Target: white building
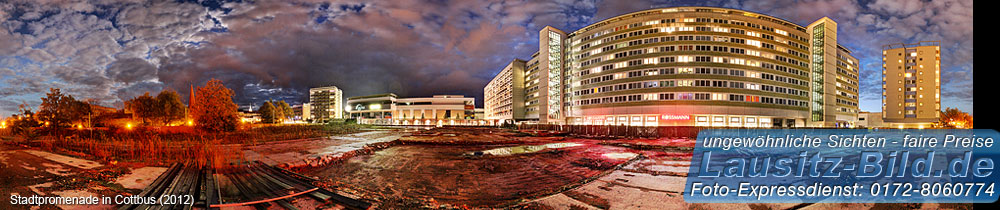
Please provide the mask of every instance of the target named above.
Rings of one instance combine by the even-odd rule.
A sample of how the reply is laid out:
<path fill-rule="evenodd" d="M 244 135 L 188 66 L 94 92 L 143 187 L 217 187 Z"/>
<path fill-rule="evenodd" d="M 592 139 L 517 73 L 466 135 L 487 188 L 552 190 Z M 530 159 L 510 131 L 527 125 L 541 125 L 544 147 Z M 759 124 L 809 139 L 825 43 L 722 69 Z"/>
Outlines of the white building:
<path fill-rule="evenodd" d="M 359 123 L 366 124 L 399 125 L 476 125 L 485 124 L 484 120 L 476 119 L 475 98 L 459 95 L 435 95 L 431 97 L 400 98 L 393 93 L 354 97 L 348 98 L 346 109 L 349 118 L 357 119 Z"/>
<path fill-rule="evenodd" d="M 310 114 L 307 120 L 312 120 L 312 122 L 317 122 L 321 123 L 330 121 L 332 119 L 338 119 L 343 118 L 342 100 L 343 94 L 341 90 L 335 86 L 328 86 L 326 87 L 322 87 L 312 88 L 309 90 L 310 96 L 309 104 L 311 109 Z"/>

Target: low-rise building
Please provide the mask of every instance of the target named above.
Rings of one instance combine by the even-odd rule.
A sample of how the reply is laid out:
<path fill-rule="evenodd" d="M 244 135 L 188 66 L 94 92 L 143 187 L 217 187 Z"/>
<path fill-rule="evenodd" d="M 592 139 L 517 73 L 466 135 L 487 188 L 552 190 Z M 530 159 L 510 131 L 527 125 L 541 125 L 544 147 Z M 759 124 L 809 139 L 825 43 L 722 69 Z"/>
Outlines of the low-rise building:
<path fill-rule="evenodd" d="M 249 111 L 240 111 L 239 114 L 241 123 L 258 123 L 262 120 L 261 116 L 259 112 Z"/>
<path fill-rule="evenodd" d="M 301 119 L 306 122 L 310 122 L 311 118 L 311 114 L 312 106 L 310 103 L 304 103 L 302 106 L 302 111 L 300 115 Z"/>
<path fill-rule="evenodd" d="M 857 127 L 864 128 L 880 128 L 885 127 L 882 118 L 882 112 L 859 112 L 857 122 Z"/>
<path fill-rule="evenodd" d="M 393 93 L 353 97 L 348 98 L 346 110 L 350 118 L 356 119 L 359 123 L 366 124 L 395 125 L 478 125 L 485 124 L 485 121 L 476 119 L 475 103 L 474 98 L 461 95 L 436 95 L 429 97 L 401 98 Z"/>

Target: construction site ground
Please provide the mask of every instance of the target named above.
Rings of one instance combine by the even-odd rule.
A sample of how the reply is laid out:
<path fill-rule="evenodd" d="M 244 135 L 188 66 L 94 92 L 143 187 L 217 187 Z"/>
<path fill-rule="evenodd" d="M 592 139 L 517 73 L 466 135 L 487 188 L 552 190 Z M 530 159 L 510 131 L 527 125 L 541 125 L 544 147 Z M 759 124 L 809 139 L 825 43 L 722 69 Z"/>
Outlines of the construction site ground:
<path fill-rule="evenodd" d="M 362 132 L 323 138 L 277 141 L 254 145 L 243 145 L 245 159 L 288 169 L 318 180 L 315 184 L 328 190 L 367 202 L 377 209 L 450 208 L 576 209 L 809 209 L 971 209 L 970 204 L 849 204 L 829 203 L 805 204 L 685 203 L 682 195 L 694 145 L 694 138 L 624 139 L 573 136 L 543 131 L 523 131 L 495 128 L 397 128 L 366 130 Z M 125 193 L 137 194 L 166 171 L 168 167 L 151 167 L 146 165 L 102 162 L 0 143 L 0 195 L 83 196 L 115 195 Z M 115 206 L 10 206 L 9 202 L 0 202 L 0 209 L 111 209 Z M 306 198 L 293 198 L 290 203 L 300 209 L 327 208 L 341 209 L 342 205 L 325 205 Z"/>

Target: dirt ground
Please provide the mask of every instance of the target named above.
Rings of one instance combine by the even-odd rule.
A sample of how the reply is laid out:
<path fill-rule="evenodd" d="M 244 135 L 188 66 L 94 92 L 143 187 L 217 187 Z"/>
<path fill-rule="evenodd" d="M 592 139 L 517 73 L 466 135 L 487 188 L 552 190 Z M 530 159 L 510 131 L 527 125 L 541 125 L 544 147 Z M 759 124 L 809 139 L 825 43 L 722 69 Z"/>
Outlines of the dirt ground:
<path fill-rule="evenodd" d="M 407 208 L 435 206 L 439 204 L 457 207 L 505 207 L 519 203 L 524 200 L 549 195 L 581 184 L 589 179 L 610 171 L 640 154 L 635 150 L 623 147 L 600 145 L 601 141 L 584 139 L 523 137 L 529 144 L 475 145 L 460 145 L 448 140 L 420 138 L 435 143 L 407 144 L 390 147 L 372 154 L 353 157 L 343 163 L 301 171 L 307 175 L 316 176 L 343 190 L 353 190 L 365 197 L 382 199 L 380 206 L 386 208 Z M 442 139 L 463 138 L 464 134 L 446 136 Z"/>
<path fill-rule="evenodd" d="M 439 128 L 427 130 L 380 130 L 323 138 L 272 142 L 248 147 L 245 151 L 250 159 L 259 160 L 272 165 L 292 165 L 304 159 L 341 156 L 351 151 L 368 150 L 374 152 L 342 157 L 343 161 L 312 167 L 298 168 L 299 172 L 319 179 L 321 186 L 375 203 L 378 209 L 455 208 L 570 209 L 828 209 L 971 209 L 971 204 L 699 204 L 684 202 L 682 195 L 695 139 L 677 138 L 651 139 L 591 139 L 563 136 L 536 137 L 530 132 L 476 128 Z M 108 209 L 114 206 L 10 206 L 9 195 L 71 196 L 110 195 L 137 193 L 166 169 L 162 167 L 102 163 L 15 146 L 0 144 L 0 209 Z M 305 199 L 294 199 L 292 205 L 305 209 L 314 209 L 319 204 Z M 389 146 L 372 149 L 369 144 L 383 144 Z"/>
<path fill-rule="evenodd" d="M 91 161 L 15 146 L 0 144 L 0 187 L 0 195 L 3 195 L 0 204 L 0 209 L 102 209 L 113 208 L 109 205 L 44 205 L 35 207 L 22 205 L 12 205 L 9 200 L 11 195 L 30 196 L 34 195 L 43 196 L 88 196 L 115 195 L 135 191 L 124 188 L 119 184 L 109 181 L 109 177 L 121 175 L 123 171 L 121 167 L 113 166 L 107 166 Z"/>
<path fill-rule="evenodd" d="M 243 151 L 246 158 L 250 161 L 261 161 L 269 165 L 304 165 L 308 164 L 306 160 L 327 156 L 336 156 L 341 155 L 350 151 L 361 149 L 368 144 L 391 141 L 395 140 L 407 132 L 404 130 L 369 130 L 358 133 L 319 138 L 301 139 L 269 142 L 257 145 L 247 145 Z"/>

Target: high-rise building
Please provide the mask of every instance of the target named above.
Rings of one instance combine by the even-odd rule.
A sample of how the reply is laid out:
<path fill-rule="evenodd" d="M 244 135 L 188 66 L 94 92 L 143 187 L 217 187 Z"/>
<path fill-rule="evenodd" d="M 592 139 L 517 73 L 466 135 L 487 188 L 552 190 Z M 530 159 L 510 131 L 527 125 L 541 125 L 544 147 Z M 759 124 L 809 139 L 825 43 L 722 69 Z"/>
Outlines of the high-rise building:
<path fill-rule="evenodd" d="M 489 82 L 484 89 L 484 109 L 485 119 L 506 121 L 512 123 L 514 119 L 523 120 L 525 116 L 524 77 L 526 65 L 525 60 L 515 59 L 497 74 L 496 78 Z"/>
<path fill-rule="evenodd" d="M 539 32 L 539 50 L 525 63 L 523 75 L 524 120 L 550 124 L 593 124 L 653 126 L 794 127 L 853 127 L 858 114 L 858 62 L 847 48 L 837 44 L 837 23 L 825 17 L 805 27 L 774 17 L 740 10 L 705 7 L 677 7 L 645 10 L 609 18 L 568 33 L 547 26 Z M 515 91 L 494 91 L 496 86 L 488 86 L 484 93 L 486 100 L 513 97 Z M 506 72 L 514 62 L 492 80 L 490 84 L 515 84 L 519 81 L 506 82 L 507 78 L 517 78 Z M 490 120 L 501 116 L 488 114 Z"/>
<path fill-rule="evenodd" d="M 332 119 L 339 119 L 343 118 L 343 112 L 344 108 L 342 100 L 343 94 L 341 90 L 335 86 L 328 86 L 326 87 L 322 87 L 310 88 L 309 92 L 310 94 L 310 112 L 312 122 L 318 122 L 323 123 L 328 122 Z"/>
<path fill-rule="evenodd" d="M 929 128 L 940 119 L 940 43 L 936 41 L 925 41 L 914 44 L 892 44 L 883 46 L 882 54 L 883 58 L 882 116 L 885 124 L 892 128 Z"/>

